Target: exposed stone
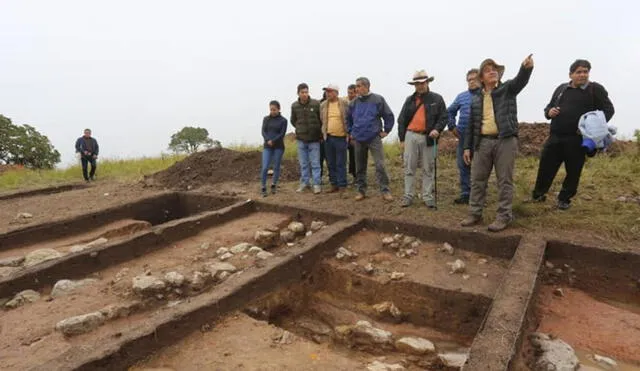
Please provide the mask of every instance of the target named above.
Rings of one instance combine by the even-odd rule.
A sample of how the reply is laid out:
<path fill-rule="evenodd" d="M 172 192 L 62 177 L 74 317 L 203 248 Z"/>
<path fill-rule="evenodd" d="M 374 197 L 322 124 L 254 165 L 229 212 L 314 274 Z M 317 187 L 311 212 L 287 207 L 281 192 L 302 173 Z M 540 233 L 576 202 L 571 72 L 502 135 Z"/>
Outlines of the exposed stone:
<path fill-rule="evenodd" d="M 555 267 L 553 263 L 549 261 L 546 261 L 545 263 L 545 267 L 548 269 L 554 269 L 554 267 Z"/>
<path fill-rule="evenodd" d="M 402 313 L 391 301 L 387 301 L 377 304 L 373 305 L 373 309 L 376 311 L 379 316 L 383 316 L 388 315 L 396 319 L 402 318 Z"/>
<path fill-rule="evenodd" d="M 443 365 L 447 367 L 456 368 L 460 369 L 464 366 L 466 362 L 468 357 L 468 353 L 457 353 L 451 352 L 453 353 L 446 353 L 438 354 L 438 358 Z"/>
<path fill-rule="evenodd" d="M 296 236 L 294 232 L 293 232 L 288 229 L 282 229 L 280 232 L 280 238 L 283 243 L 290 243 L 294 241 Z"/>
<path fill-rule="evenodd" d="M 534 370 L 577 370 L 579 365 L 579 361 L 573 349 L 570 345 L 559 339 L 552 339 L 549 335 L 541 333 L 533 333 L 528 337 L 535 350 L 536 358 L 534 366 Z"/>
<path fill-rule="evenodd" d="M 594 354 L 594 360 L 599 363 L 606 365 L 610 367 L 617 368 L 617 362 L 611 358 L 598 355 L 599 354 Z"/>
<path fill-rule="evenodd" d="M 108 240 L 107 238 L 102 237 L 88 243 L 82 244 L 78 244 L 70 247 L 69 252 L 74 253 L 83 251 L 98 246 L 105 244 L 109 241 Z"/>
<path fill-rule="evenodd" d="M 383 346 L 392 344 L 393 338 L 391 332 L 380 329 L 373 327 L 371 323 L 367 321 L 358 321 L 352 330 L 352 334 L 354 338 L 354 340 L 357 344 L 372 345 L 379 345 Z"/>
<path fill-rule="evenodd" d="M 113 281 L 114 283 L 117 282 L 118 282 L 124 278 L 129 272 L 129 268 L 123 268 L 117 273 Z"/>
<path fill-rule="evenodd" d="M 23 256 L 15 256 L 11 257 L 0 259 L 0 267 L 18 267 L 25 261 L 25 257 Z"/>
<path fill-rule="evenodd" d="M 327 224 L 323 221 L 312 221 L 310 228 L 311 231 L 316 232 L 325 227 L 326 227 Z"/>
<path fill-rule="evenodd" d="M 390 250 L 391 249 L 394 250 L 398 250 L 400 247 L 400 243 L 394 242 L 389 245 Z"/>
<path fill-rule="evenodd" d="M 617 198 L 616 201 L 621 202 L 627 202 L 627 198 L 625 196 L 621 196 Z"/>
<path fill-rule="evenodd" d="M 152 276 L 143 275 L 139 275 L 132 279 L 132 288 L 135 293 L 142 295 L 147 295 L 154 294 L 158 292 L 163 291 L 166 287 L 166 283 L 162 280 L 156 277 Z"/>
<path fill-rule="evenodd" d="M 375 270 L 373 265 L 371 264 L 373 263 L 368 263 L 368 264 L 364 266 L 364 269 L 367 274 L 373 274 Z"/>
<path fill-rule="evenodd" d="M 421 245 L 422 244 L 421 241 L 417 240 L 413 242 L 410 245 L 411 248 L 415 250 L 416 249 L 418 249 Z"/>
<path fill-rule="evenodd" d="M 481 258 L 478 260 L 478 264 L 481 265 L 486 265 L 488 262 L 488 260 L 483 258 Z"/>
<path fill-rule="evenodd" d="M 368 371 L 399 371 L 406 370 L 404 369 L 406 368 L 399 364 L 387 364 L 376 360 L 368 365 L 367 368 Z"/>
<path fill-rule="evenodd" d="M 414 249 L 408 249 L 404 251 L 407 256 L 415 256 L 417 255 L 417 251 Z"/>
<path fill-rule="evenodd" d="M 50 295 L 54 298 L 71 294 L 75 290 L 82 287 L 98 282 L 98 280 L 94 279 L 86 279 L 75 281 L 64 279 L 65 280 L 60 280 L 54 285 Z"/>
<path fill-rule="evenodd" d="M 252 246 L 248 251 L 249 254 L 252 255 L 257 255 L 259 253 L 265 251 L 261 248 L 256 246 Z"/>
<path fill-rule="evenodd" d="M 238 254 L 243 253 L 249 249 L 250 249 L 252 245 L 248 243 L 244 242 L 239 244 L 238 244 L 230 248 L 230 252 L 234 254 Z"/>
<path fill-rule="evenodd" d="M 400 339 L 395 342 L 395 346 L 397 350 L 406 353 L 410 354 L 421 355 L 429 353 L 435 353 L 435 348 L 434 344 L 430 341 L 422 338 L 414 337 L 405 337 Z"/>
<path fill-rule="evenodd" d="M 40 299 L 40 294 L 33 290 L 25 290 L 15 295 L 10 301 L 5 304 L 5 307 L 12 309 L 22 306 L 28 303 L 32 303 Z"/>
<path fill-rule="evenodd" d="M 6 277 L 9 276 L 15 272 L 19 270 L 19 268 L 13 267 L 0 267 L 0 278 Z"/>
<path fill-rule="evenodd" d="M 198 271 L 195 271 L 192 276 L 189 280 L 190 287 L 194 290 L 198 291 L 204 288 L 208 280 L 211 276 L 209 274 Z"/>
<path fill-rule="evenodd" d="M 308 231 L 305 233 L 305 237 L 308 237 L 312 235 L 313 233 L 312 231 Z"/>
<path fill-rule="evenodd" d="M 278 246 L 280 238 L 277 232 L 268 231 L 264 230 L 260 230 L 255 232 L 254 239 L 256 244 L 264 248 L 269 248 Z"/>
<path fill-rule="evenodd" d="M 139 302 L 134 302 L 126 304 L 113 304 L 108 306 L 101 309 L 100 312 L 105 318 L 108 321 L 120 318 L 124 318 L 129 316 L 136 310 L 140 308 L 142 304 Z"/>
<path fill-rule="evenodd" d="M 64 335 L 69 336 L 77 335 L 89 332 L 102 325 L 106 319 L 102 313 L 98 312 L 94 312 L 65 319 L 57 323 L 55 327 L 56 330 L 62 332 Z"/>
<path fill-rule="evenodd" d="M 394 239 L 393 237 L 386 237 L 382 239 L 382 242 L 383 246 L 388 246 L 396 241 Z"/>
<path fill-rule="evenodd" d="M 562 289 L 563 288 L 557 288 L 553 290 L 554 295 L 561 297 L 564 297 L 564 293 Z"/>
<path fill-rule="evenodd" d="M 29 219 L 33 218 L 33 215 L 30 213 L 25 212 L 21 212 L 17 214 L 15 219 L 19 220 L 22 219 Z"/>
<path fill-rule="evenodd" d="M 488 274 L 486 273 L 482 273 L 482 275 L 484 278 L 488 278 Z"/>
<path fill-rule="evenodd" d="M 314 334 L 319 335 L 328 336 L 333 332 L 331 327 L 322 322 L 310 318 L 304 317 L 297 320 L 296 319 L 296 323 L 297 327 L 304 329 Z"/>
<path fill-rule="evenodd" d="M 204 250 L 208 250 L 210 247 L 210 243 L 206 242 L 205 242 L 200 245 L 200 249 Z"/>
<path fill-rule="evenodd" d="M 61 253 L 53 249 L 48 248 L 36 250 L 31 252 L 26 255 L 24 265 L 28 267 L 47 261 L 59 258 L 63 256 Z"/>
<path fill-rule="evenodd" d="M 183 285 L 185 280 L 185 279 L 184 275 L 174 271 L 165 274 L 164 279 L 170 286 L 175 287 L 179 287 Z"/>
<path fill-rule="evenodd" d="M 339 247 L 336 254 L 336 259 L 340 260 L 356 258 L 358 254 L 348 249 L 343 247 Z"/>
<path fill-rule="evenodd" d="M 402 241 L 402 245 L 404 246 L 408 246 L 410 245 L 418 239 L 412 236 L 405 236 Z"/>
<path fill-rule="evenodd" d="M 438 251 L 446 253 L 450 255 L 454 255 L 455 250 L 452 245 L 446 242 L 445 242 L 441 248 Z"/>
<path fill-rule="evenodd" d="M 303 223 L 294 221 L 289 224 L 287 228 L 288 229 L 297 235 L 303 235 L 305 232 L 305 227 Z"/>
<path fill-rule="evenodd" d="M 221 261 L 225 261 L 233 257 L 235 255 L 230 252 L 226 252 L 228 253 L 223 254 L 217 258 Z"/>
<path fill-rule="evenodd" d="M 227 279 L 231 274 L 231 273 L 227 271 L 224 271 L 220 273 L 219 272 L 218 277 L 219 281 L 223 281 Z"/>
<path fill-rule="evenodd" d="M 258 259 L 265 260 L 270 258 L 274 256 L 275 255 L 271 253 L 266 251 L 264 251 L 257 253 L 256 256 Z"/>
<path fill-rule="evenodd" d="M 402 234 L 395 234 L 393 237 L 394 242 L 401 243 L 404 238 L 404 235 Z"/>
<path fill-rule="evenodd" d="M 232 273 L 236 271 L 237 269 L 235 266 L 229 263 L 221 262 L 216 262 L 214 263 L 206 264 L 205 269 L 211 276 L 215 278 L 219 278 L 219 274 L 223 272 L 228 272 Z"/>
<path fill-rule="evenodd" d="M 462 277 L 464 280 L 469 280 L 471 276 L 467 274 L 463 274 Z"/>
<path fill-rule="evenodd" d="M 392 272 L 390 276 L 391 280 L 399 280 L 405 277 L 405 273 L 401 272 Z"/>
<path fill-rule="evenodd" d="M 284 330 L 279 340 L 278 341 L 279 344 L 281 344 L 285 345 L 290 344 L 295 340 L 295 336 L 291 333 L 288 331 Z"/>
<path fill-rule="evenodd" d="M 218 256 L 226 254 L 230 252 L 231 251 L 227 248 L 225 247 L 221 247 L 216 250 L 216 255 L 218 255 Z"/>
<path fill-rule="evenodd" d="M 588 201 L 594 200 L 593 199 L 593 197 L 592 196 L 588 194 L 584 194 L 583 196 L 582 194 L 582 199 Z"/>
<path fill-rule="evenodd" d="M 450 274 L 458 273 L 462 273 L 465 272 L 466 267 L 465 263 L 462 260 L 458 259 L 455 262 L 451 263 L 447 263 L 450 267 Z"/>
<path fill-rule="evenodd" d="M 404 250 L 400 250 L 396 253 L 396 257 L 401 258 L 405 258 L 407 255 L 405 251 Z"/>

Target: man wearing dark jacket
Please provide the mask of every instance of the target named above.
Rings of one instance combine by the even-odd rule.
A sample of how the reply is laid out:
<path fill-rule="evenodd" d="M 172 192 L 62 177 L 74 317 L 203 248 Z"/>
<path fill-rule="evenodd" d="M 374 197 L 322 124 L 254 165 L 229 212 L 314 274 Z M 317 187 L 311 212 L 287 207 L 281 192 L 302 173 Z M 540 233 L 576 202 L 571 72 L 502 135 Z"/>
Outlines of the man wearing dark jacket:
<path fill-rule="evenodd" d="M 435 79 L 429 76 L 424 69 L 416 72 L 409 84 L 415 86 L 415 92 L 406 99 L 398 119 L 398 132 L 400 144 L 403 149 L 404 167 L 404 196 L 401 203 L 401 207 L 408 207 L 412 204 L 414 189 L 414 178 L 417 168 L 419 159 L 422 159 L 422 194 L 425 205 L 429 208 L 436 208 L 433 194 L 435 154 L 434 145 L 441 132 L 445 129 L 448 121 L 447 109 L 442 97 L 429 89 L 429 83 Z"/>
<path fill-rule="evenodd" d="M 585 161 L 585 152 L 582 147 L 582 137 L 578 129 L 578 124 L 581 116 L 589 111 L 602 110 L 608 123 L 614 114 L 614 107 L 608 96 L 606 89 L 598 83 L 589 81 L 589 76 L 591 65 L 587 60 L 576 60 L 570 67 L 570 82 L 562 84 L 556 88 L 549 103 L 544 110 L 545 117 L 551 120 L 550 135 L 544 145 L 540 160 L 537 178 L 532 197 L 533 201 L 543 202 L 560 166 L 564 162 L 566 174 L 557 202 L 557 207 L 561 210 L 567 210 L 570 206 L 571 198 L 576 195 L 582 169 Z"/>
<path fill-rule="evenodd" d="M 295 130 L 298 148 L 298 156 L 301 174 L 300 185 L 297 191 L 299 193 L 310 187 L 311 178 L 313 182 L 313 193 L 317 194 L 321 193 L 321 174 L 320 149 L 322 138 L 322 125 L 320 115 L 320 103 L 316 100 L 310 98 L 308 84 L 302 83 L 297 86 L 298 100 L 293 103 L 291 112 L 290 121 Z"/>
<path fill-rule="evenodd" d="M 91 129 L 85 129 L 82 137 L 78 138 L 75 144 L 75 151 L 79 156 L 81 161 L 83 176 L 86 182 L 95 180 L 96 162 L 99 152 L 99 148 L 97 140 L 91 136 Z M 91 164 L 90 174 L 88 172 L 88 164 Z"/>
<path fill-rule="evenodd" d="M 497 232 L 505 229 L 512 220 L 513 178 L 515 159 L 518 149 L 517 95 L 524 89 L 530 78 L 534 64 L 531 54 L 523 61 L 516 77 L 503 83 L 500 81 L 504 72 L 504 66 L 497 64 L 493 59 L 486 59 L 481 64 L 479 70 L 482 89 L 472 97 L 471 112 L 471 120 L 466 130 L 464 140 L 464 162 L 471 165 L 470 215 L 461 222 L 461 226 L 472 226 L 481 222 L 483 209 L 485 203 L 488 179 L 493 168 L 495 168 L 498 184 L 499 202 L 496 220 L 488 226 L 488 231 Z"/>
<path fill-rule="evenodd" d="M 356 172 L 357 176 L 356 185 L 358 194 L 355 198 L 356 202 L 366 198 L 368 153 L 370 150 L 375 162 L 376 179 L 384 200 L 393 201 L 389 186 L 389 179 L 385 169 L 384 160 L 384 151 L 382 143 L 382 139 L 390 133 L 394 124 L 394 117 L 393 113 L 383 97 L 370 91 L 370 81 L 365 77 L 361 77 L 356 80 L 356 88 L 359 96 L 350 103 L 347 118 L 347 130 L 354 145 L 356 161 Z"/>

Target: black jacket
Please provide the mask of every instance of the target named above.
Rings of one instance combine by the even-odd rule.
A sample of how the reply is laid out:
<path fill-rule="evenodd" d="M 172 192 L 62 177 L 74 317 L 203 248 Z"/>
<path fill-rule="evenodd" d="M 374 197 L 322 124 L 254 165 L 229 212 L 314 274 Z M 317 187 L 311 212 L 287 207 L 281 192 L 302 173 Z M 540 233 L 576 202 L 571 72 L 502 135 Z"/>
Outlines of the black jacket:
<path fill-rule="evenodd" d="M 444 130 L 448 122 L 448 115 L 446 105 L 442 96 L 432 91 L 428 91 L 420 96 L 423 103 L 421 109 L 426 109 L 426 135 L 434 129 L 441 133 Z M 404 142 L 407 129 L 417 110 L 416 103 L 417 92 L 410 96 L 406 98 L 398 118 L 398 135 L 401 142 Z M 427 137 L 427 145 L 431 147 L 434 143 L 433 138 Z"/>
<path fill-rule="evenodd" d="M 323 140 L 322 128 L 322 124 L 320 116 L 320 102 L 310 98 L 304 105 L 298 99 L 292 104 L 290 120 L 291 125 L 295 128 L 296 139 L 306 142 L 317 142 Z"/>
<path fill-rule="evenodd" d="M 496 89 L 493 90 L 491 94 L 493 101 L 494 114 L 499 133 L 499 137 L 506 138 L 518 135 L 517 102 L 516 97 L 527 84 L 534 68 L 526 69 L 522 64 L 516 77 L 503 83 L 499 83 Z M 463 143 L 464 149 L 475 150 L 478 146 L 481 139 L 481 130 L 483 114 L 483 89 L 478 89 L 480 90 L 472 96 L 471 113 L 470 122 L 466 129 Z"/>

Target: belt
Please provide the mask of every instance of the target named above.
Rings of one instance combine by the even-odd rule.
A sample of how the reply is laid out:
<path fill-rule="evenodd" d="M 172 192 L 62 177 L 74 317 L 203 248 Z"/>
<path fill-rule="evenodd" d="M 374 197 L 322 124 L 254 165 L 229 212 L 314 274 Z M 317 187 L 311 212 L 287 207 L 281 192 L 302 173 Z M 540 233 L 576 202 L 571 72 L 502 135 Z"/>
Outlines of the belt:
<path fill-rule="evenodd" d="M 408 131 L 412 131 L 410 132 L 421 135 L 426 135 L 427 133 L 427 131 L 421 131 L 409 130 L 408 128 Z"/>

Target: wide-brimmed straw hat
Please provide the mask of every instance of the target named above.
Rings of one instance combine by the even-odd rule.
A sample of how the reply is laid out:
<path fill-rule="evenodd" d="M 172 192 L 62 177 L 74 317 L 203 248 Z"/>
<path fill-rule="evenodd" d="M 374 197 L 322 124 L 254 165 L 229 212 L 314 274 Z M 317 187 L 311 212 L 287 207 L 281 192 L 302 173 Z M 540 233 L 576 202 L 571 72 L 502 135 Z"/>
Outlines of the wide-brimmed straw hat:
<path fill-rule="evenodd" d="M 425 70 L 419 70 L 414 73 L 412 81 L 409 81 L 408 84 L 413 85 L 418 84 L 416 83 L 431 82 L 434 80 L 434 77 L 430 77 Z"/>

